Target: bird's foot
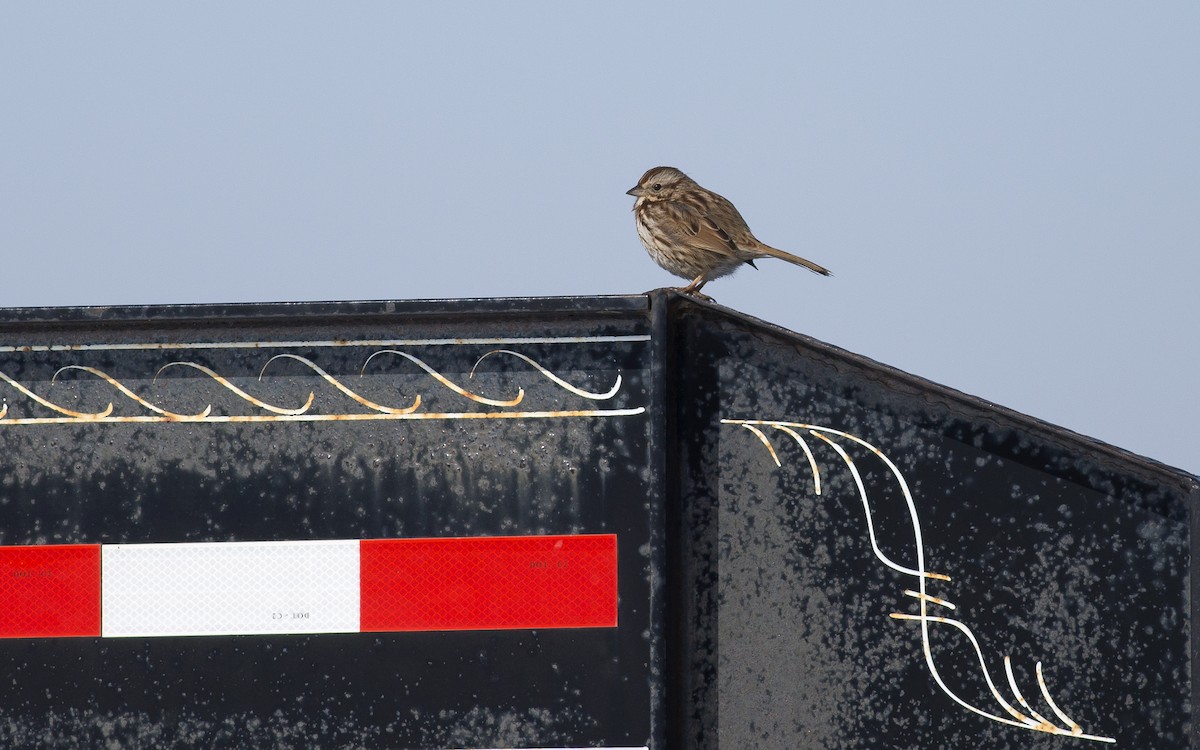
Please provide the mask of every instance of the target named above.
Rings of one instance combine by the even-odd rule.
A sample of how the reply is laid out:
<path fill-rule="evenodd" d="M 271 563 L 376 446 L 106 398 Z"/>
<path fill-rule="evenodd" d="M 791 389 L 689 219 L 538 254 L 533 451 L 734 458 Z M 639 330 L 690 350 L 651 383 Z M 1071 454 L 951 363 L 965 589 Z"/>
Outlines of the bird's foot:
<path fill-rule="evenodd" d="M 715 303 L 715 299 L 689 286 L 685 287 L 672 288 L 672 290 L 705 302 Z"/>

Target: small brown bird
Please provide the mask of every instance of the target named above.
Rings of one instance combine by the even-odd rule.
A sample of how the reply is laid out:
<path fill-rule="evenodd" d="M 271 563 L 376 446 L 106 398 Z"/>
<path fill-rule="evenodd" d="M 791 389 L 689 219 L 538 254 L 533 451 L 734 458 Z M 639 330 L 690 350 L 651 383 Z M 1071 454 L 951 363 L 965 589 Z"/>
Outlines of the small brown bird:
<path fill-rule="evenodd" d="M 816 273 L 829 276 L 829 270 L 806 259 L 766 245 L 757 240 L 738 211 L 729 200 L 702 187 L 676 168 L 661 166 L 650 169 L 627 194 L 637 198 L 633 208 L 639 238 L 655 262 L 670 273 L 692 281 L 679 292 L 705 297 L 699 290 L 709 281 L 732 273 L 745 263 L 755 266 L 754 259 L 772 257 L 805 267 Z"/>

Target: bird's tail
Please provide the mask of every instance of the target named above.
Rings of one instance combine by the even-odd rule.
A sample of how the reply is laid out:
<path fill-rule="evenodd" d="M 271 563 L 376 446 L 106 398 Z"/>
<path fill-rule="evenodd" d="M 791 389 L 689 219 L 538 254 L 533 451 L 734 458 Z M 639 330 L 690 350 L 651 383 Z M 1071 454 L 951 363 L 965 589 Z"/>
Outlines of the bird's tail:
<path fill-rule="evenodd" d="M 814 272 L 826 276 L 831 276 L 832 274 L 829 270 L 811 261 L 793 254 L 760 243 L 756 249 L 765 255 L 773 257 L 798 265 L 805 267 Z"/>

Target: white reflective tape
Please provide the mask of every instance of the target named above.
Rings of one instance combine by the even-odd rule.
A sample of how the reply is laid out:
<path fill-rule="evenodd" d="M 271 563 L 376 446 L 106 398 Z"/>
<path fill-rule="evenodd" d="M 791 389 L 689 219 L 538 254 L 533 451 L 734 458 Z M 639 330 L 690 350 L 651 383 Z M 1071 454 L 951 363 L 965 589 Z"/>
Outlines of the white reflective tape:
<path fill-rule="evenodd" d="M 358 632 L 359 628 L 359 542 L 355 540 L 322 541 L 141 544 L 102 545 L 102 636 L 107 637 Z"/>

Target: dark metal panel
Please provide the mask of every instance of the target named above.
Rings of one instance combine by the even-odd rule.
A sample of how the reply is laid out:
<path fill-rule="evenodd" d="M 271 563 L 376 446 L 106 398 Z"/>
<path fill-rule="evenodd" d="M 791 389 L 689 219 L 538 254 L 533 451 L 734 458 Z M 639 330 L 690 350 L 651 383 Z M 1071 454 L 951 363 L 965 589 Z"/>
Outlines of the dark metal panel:
<path fill-rule="evenodd" d="M 31 544 L 393 538 L 605 533 L 617 535 L 619 612 L 617 628 L 123 638 L 1 639 L 0 740 L 16 747 L 304 747 L 631 746 L 656 748 L 1058 747 L 1071 746 L 1200 747 L 1190 717 L 1200 657 L 1190 631 L 1197 615 L 1196 478 L 725 309 L 663 291 L 631 297 L 0 310 L 0 446 L 0 545 Z"/>
<path fill-rule="evenodd" d="M 697 400 L 681 402 L 678 410 L 683 451 L 699 456 L 686 470 L 682 497 L 691 523 L 692 565 L 713 575 L 694 580 L 688 648 L 696 677 L 691 747 L 1034 747 L 1091 746 L 1186 747 L 1190 739 L 1191 516 L 1196 480 L 1165 467 L 713 307 L 679 300 L 675 314 L 684 333 L 681 376 Z"/>
<path fill-rule="evenodd" d="M 1190 608 L 1190 617 L 1187 628 L 1190 647 L 1190 680 L 1188 686 L 1190 693 L 1186 699 L 1185 707 L 1191 720 L 1187 747 L 1191 750 L 1200 750 L 1200 722 L 1195 720 L 1197 709 L 1196 701 L 1200 693 L 1200 638 L 1195 630 L 1197 623 L 1200 623 L 1200 481 L 1195 481 L 1184 497 L 1188 510 L 1190 561 L 1188 588 Z"/>
<path fill-rule="evenodd" d="M 678 519 L 672 527 L 676 534 L 673 566 L 678 572 L 676 594 L 670 616 L 675 619 L 679 669 L 678 691 L 681 708 L 678 747 L 693 750 L 714 750 L 719 747 L 719 629 L 720 619 L 719 590 L 719 508 L 715 489 L 721 473 L 714 430 L 720 413 L 720 367 L 727 354 L 722 337 L 697 318 L 692 303 L 675 297 L 671 316 L 672 352 L 676 362 L 677 396 L 673 403 L 674 422 L 672 454 L 677 462 L 677 497 Z"/>
<path fill-rule="evenodd" d="M 0 482 L 0 545 L 447 537 L 612 533 L 618 538 L 619 625 L 615 628 L 137 638 L 0 639 L 0 743 L 15 747 L 297 747 L 642 746 L 662 732 L 650 707 L 661 701 L 661 604 L 652 597 L 652 582 L 661 581 L 661 529 L 652 528 L 649 331 L 639 304 L 512 303 L 507 309 L 466 304 L 422 311 L 312 308 L 147 310 L 13 315 L 0 338 L 6 412 L 0 421 L 5 466 Z"/>
<path fill-rule="evenodd" d="M 675 397 L 674 378 L 676 363 L 673 353 L 669 298 L 660 291 L 649 294 L 651 343 L 650 365 L 650 484 L 648 490 L 652 544 L 648 552 L 652 560 L 651 570 L 658 572 L 650 582 L 652 599 L 663 612 L 660 629 L 650 635 L 653 671 L 651 711 L 655 733 L 650 744 L 654 748 L 678 747 L 678 727 L 682 710 L 681 693 L 676 686 L 683 673 L 678 658 L 676 617 L 677 595 L 681 581 L 676 563 L 680 556 L 676 548 L 676 504 L 678 477 L 675 449 L 673 410 Z"/>

